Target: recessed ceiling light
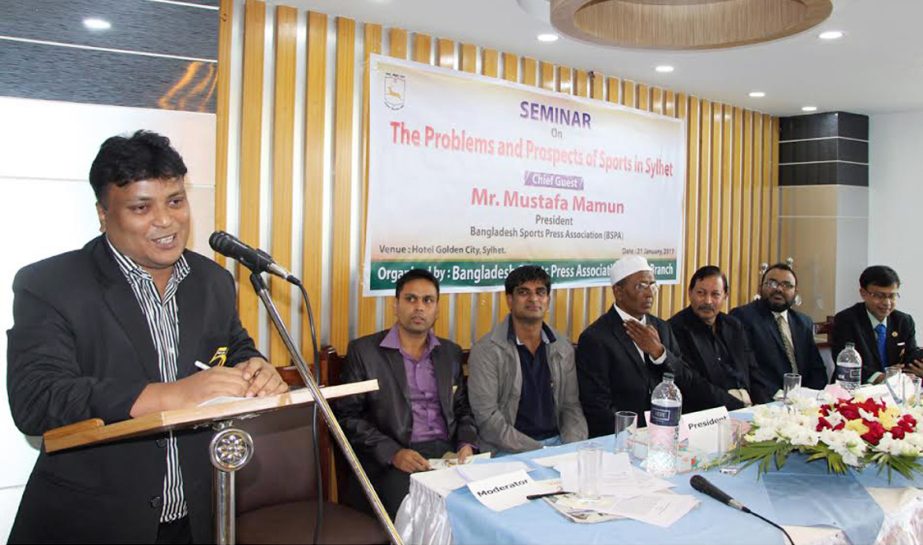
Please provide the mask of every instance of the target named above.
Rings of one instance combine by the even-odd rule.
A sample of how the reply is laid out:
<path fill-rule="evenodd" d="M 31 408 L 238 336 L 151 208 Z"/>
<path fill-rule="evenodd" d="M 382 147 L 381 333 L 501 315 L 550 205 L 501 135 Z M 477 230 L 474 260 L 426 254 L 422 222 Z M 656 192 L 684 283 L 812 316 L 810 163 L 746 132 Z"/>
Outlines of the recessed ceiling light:
<path fill-rule="evenodd" d="M 544 33 L 537 35 L 537 39 L 542 42 L 553 42 L 559 40 L 559 35 L 552 33 Z"/>
<path fill-rule="evenodd" d="M 765 92 L 759 91 L 753 91 L 749 93 L 749 96 L 753 98 L 760 98 L 765 97 Z"/>
<path fill-rule="evenodd" d="M 656 66 L 655 70 L 660 73 L 670 73 L 674 71 L 674 67 L 669 65 L 658 65 L 660 66 Z"/>
<path fill-rule="evenodd" d="M 815 106 L 803 106 L 801 109 L 802 111 L 807 112 L 812 112 L 817 111 L 818 108 Z"/>
<path fill-rule="evenodd" d="M 844 35 L 844 31 L 832 30 L 830 31 L 826 31 L 819 34 L 819 38 L 823 40 L 834 40 L 842 38 Z"/>
<path fill-rule="evenodd" d="M 111 28 L 111 23 L 103 19 L 97 18 L 85 18 L 83 21 L 83 25 L 90 30 L 107 30 Z"/>

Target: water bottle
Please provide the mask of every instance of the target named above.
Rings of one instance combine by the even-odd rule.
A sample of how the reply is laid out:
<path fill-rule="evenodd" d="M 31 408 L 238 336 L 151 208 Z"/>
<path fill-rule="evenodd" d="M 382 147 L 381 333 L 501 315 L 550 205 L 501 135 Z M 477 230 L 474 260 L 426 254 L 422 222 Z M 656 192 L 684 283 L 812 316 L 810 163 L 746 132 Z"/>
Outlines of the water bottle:
<path fill-rule="evenodd" d="M 663 380 L 653 391 L 651 402 L 650 421 L 648 425 L 648 431 L 649 445 L 646 466 L 648 473 L 658 477 L 670 477 L 676 474 L 676 460 L 678 443 L 679 423 L 682 410 L 682 394 L 674 382 L 674 375 L 670 373 L 664 373 Z"/>
<path fill-rule="evenodd" d="M 862 365 L 861 356 L 855 348 L 854 343 L 846 343 L 845 347 L 838 355 L 836 361 L 836 383 L 847 391 L 851 393 L 860 386 Z"/>

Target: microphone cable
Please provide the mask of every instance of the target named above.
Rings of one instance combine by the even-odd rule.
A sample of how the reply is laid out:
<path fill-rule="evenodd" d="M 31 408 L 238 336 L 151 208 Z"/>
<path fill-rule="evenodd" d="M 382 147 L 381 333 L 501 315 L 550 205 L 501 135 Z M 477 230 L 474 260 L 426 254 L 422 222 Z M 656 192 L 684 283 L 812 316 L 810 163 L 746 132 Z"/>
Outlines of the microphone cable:
<path fill-rule="evenodd" d="M 312 541 L 314 545 L 318 544 L 323 521 L 324 506 L 323 483 L 319 445 L 318 417 L 317 403 L 315 402 L 312 409 L 312 427 L 313 445 L 315 460 L 315 469 L 317 488 L 317 503 L 316 518 Z M 298 281 L 292 283 L 299 287 L 308 317 L 314 356 L 314 375 L 315 381 L 319 389 L 321 380 L 320 371 L 320 353 L 317 341 L 316 327 L 312 310 L 307 292 L 302 283 Z"/>
<path fill-rule="evenodd" d="M 791 545 L 794 545 L 794 541 L 784 528 L 780 525 L 768 519 L 744 506 L 742 510 L 743 512 L 748 513 L 760 519 L 781 531 L 785 536 L 788 540 Z"/>

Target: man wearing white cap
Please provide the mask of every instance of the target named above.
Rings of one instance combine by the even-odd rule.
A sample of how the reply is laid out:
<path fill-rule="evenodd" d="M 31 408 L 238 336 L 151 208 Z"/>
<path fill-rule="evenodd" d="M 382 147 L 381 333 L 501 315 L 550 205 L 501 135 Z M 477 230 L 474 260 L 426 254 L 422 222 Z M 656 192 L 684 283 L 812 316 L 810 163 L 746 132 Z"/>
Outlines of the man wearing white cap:
<path fill-rule="evenodd" d="M 581 403 L 587 422 L 590 437 L 612 434 L 614 427 L 614 410 L 626 410 L 636 412 L 642 425 L 644 411 L 649 410 L 651 393 L 662 378 L 663 372 L 672 372 L 684 397 L 684 409 L 693 408 L 700 405 L 715 406 L 714 400 L 709 400 L 710 392 L 702 378 L 693 373 L 682 360 L 678 344 L 669 325 L 662 320 L 649 314 L 657 289 L 653 271 L 645 258 L 640 256 L 628 256 L 615 261 L 610 272 L 610 281 L 615 299 L 613 307 L 585 330 L 579 338 L 576 353 L 577 372 Z"/>

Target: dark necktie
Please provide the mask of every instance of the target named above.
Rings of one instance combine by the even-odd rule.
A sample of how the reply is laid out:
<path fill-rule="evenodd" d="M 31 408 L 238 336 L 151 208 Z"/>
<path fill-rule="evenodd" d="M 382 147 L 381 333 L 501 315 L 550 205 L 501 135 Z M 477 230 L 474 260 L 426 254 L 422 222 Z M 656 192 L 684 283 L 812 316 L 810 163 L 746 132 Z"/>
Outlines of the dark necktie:
<path fill-rule="evenodd" d="M 878 351 L 880 357 L 881 367 L 883 371 L 888 365 L 886 347 L 886 325 L 879 323 L 875 328 Z"/>

